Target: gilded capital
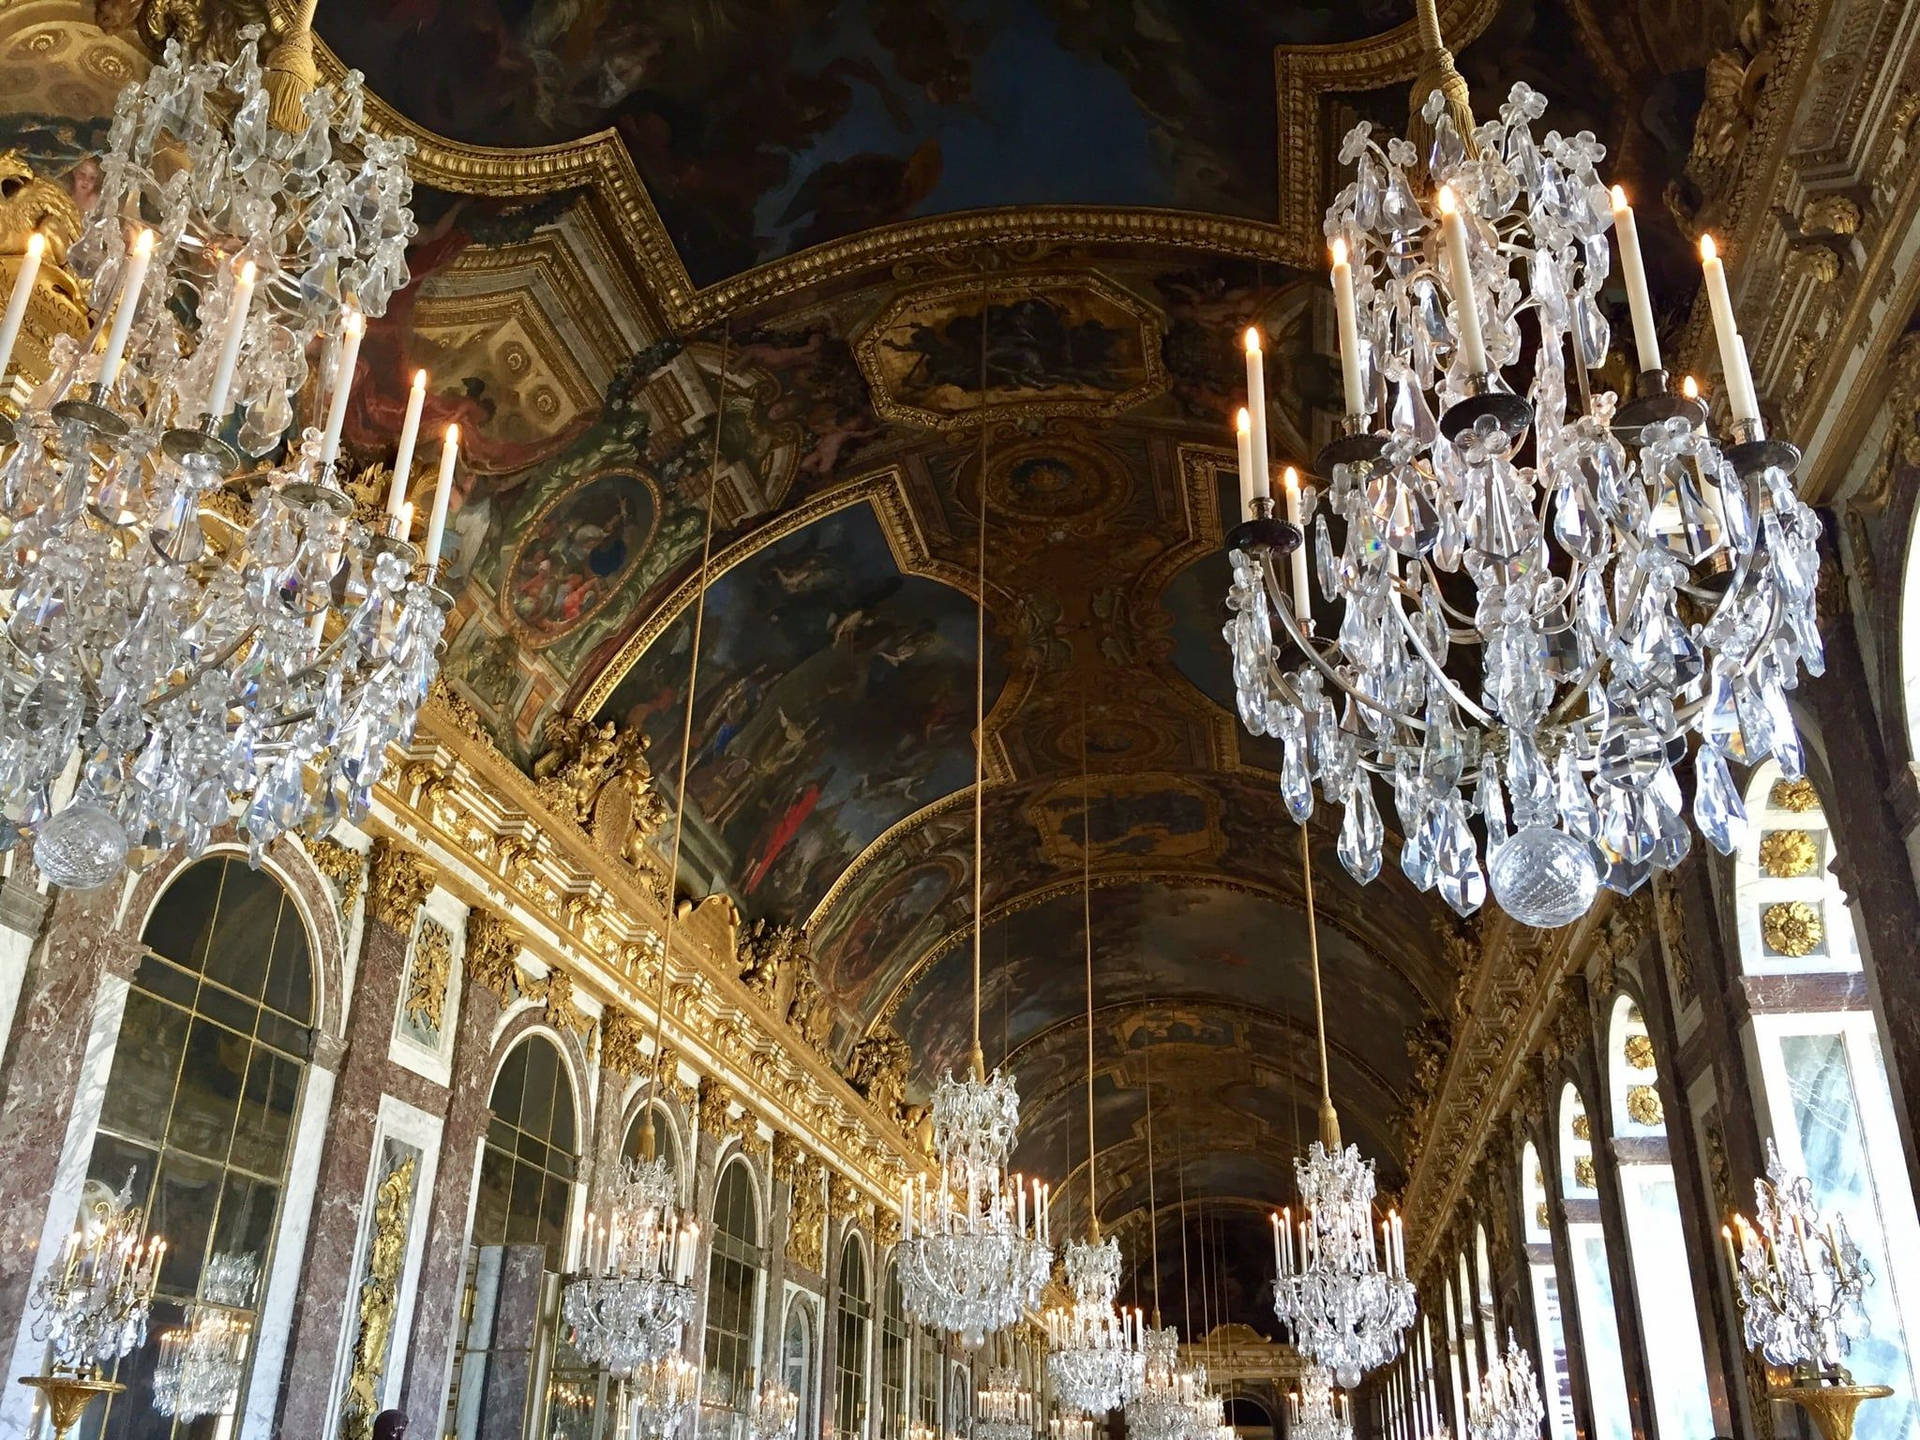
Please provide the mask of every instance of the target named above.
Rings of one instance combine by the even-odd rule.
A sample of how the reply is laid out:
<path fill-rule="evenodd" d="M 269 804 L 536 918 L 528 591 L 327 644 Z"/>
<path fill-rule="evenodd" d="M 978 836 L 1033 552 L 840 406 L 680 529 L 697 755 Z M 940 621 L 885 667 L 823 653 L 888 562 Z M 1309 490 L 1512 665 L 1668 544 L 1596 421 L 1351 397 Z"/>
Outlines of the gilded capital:
<path fill-rule="evenodd" d="M 503 1003 L 516 999 L 520 991 L 517 957 L 522 947 L 522 940 L 518 930 L 493 911 L 476 905 L 469 912 L 466 935 L 465 963 L 468 975 L 493 992 Z"/>
<path fill-rule="evenodd" d="M 728 1108 L 735 1098 L 732 1088 L 716 1077 L 706 1076 L 700 1080 L 698 1089 L 697 1112 L 700 1130 L 718 1136 L 726 1133 L 728 1126 Z"/>
<path fill-rule="evenodd" d="M 630 1076 L 641 1074 L 648 1067 L 644 1047 L 645 1027 L 637 1016 L 628 1011 L 609 1005 L 602 1017 L 601 1062 L 617 1073 Z"/>
<path fill-rule="evenodd" d="M 437 872 L 424 858 L 388 837 L 382 837 L 376 841 L 372 851 L 368 911 L 371 918 L 402 934 L 411 934 L 417 912 L 435 883 Z"/>

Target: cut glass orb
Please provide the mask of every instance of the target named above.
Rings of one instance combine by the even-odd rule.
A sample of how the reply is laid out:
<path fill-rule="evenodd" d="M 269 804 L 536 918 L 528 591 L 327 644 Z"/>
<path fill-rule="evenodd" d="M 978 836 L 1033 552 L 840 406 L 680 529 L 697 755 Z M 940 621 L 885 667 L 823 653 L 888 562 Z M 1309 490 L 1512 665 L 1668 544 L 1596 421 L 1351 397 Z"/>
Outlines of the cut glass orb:
<path fill-rule="evenodd" d="M 1587 912 L 1596 896 L 1599 880 L 1590 845 L 1562 831 L 1542 825 L 1529 825 L 1517 831 L 1492 855 L 1490 883 L 1496 900 L 1508 914 L 1528 925 L 1549 930 L 1572 922 Z"/>
<path fill-rule="evenodd" d="M 34 842 L 34 864 L 50 882 L 68 889 L 84 890 L 98 887 L 114 879 L 123 870 L 129 841 L 119 821 L 107 810 L 91 803 L 76 803 L 60 811 L 41 826 Z"/>

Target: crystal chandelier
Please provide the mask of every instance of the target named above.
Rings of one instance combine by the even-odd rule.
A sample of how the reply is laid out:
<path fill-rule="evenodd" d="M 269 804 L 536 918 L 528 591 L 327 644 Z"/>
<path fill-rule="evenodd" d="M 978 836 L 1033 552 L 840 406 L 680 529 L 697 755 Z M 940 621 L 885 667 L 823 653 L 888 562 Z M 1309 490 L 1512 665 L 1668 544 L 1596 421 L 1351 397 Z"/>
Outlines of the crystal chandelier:
<path fill-rule="evenodd" d="M 1036 1412 L 1034 1397 L 1017 1366 L 997 1365 L 989 1369 L 985 1386 L 978 1391 L 972 1432 L 973 1440 L 1034 1440 Z"/>
<path fill-rule="evenodd" d="M 1094 1440 L 1095 1423 L 1092 1417 L 1087 1415 L 1055 1415 L 1048 1423 L 1048 1440 Z"/>
<path fill-rule="evenodd" d="M 986 486 L 982 484 L 978 510 L 973 910 L 972 943 L 973 1041 L 970 1072 L 962 1079 L 949 1072 L 937 1085 L 930 1105 L 935 1163 L 932 1177 L 918 1184 L 911 1174 L 904 1184 L 901 1205 L 902 1237 L 897 1253 L 906 1311 L 916 1320 L 957 1335 L 969 1346 L 1021 1319 L 1036 1307 L 1051 1270 L 1047 1185 L 1034 1181 L 1032 1218 L 1020 1177 L 1009 1172 L 1009 1161 L 1018 1129 L 1019 1100 L 1013 1077 L 996 1069 L 988 1075 L 980 1040 L 984 757 Z M 981 475 L 986 473 L 986 426 L 981 427 Z"/>
<path fill-rule="evenodd" d="M 1292 1440 L 1354 1440 L 1349 1397 L 1335 1393 L 1332 1376 L 1324 1365 L 1310 1365 L 1302 1376 L 1300 1388 L 1288 1395 L 1288 1433 Z"/>
<path fill-rule="evenodd" d="M 1400 1217 L 1391 1211 L 1375 1232 L 1373 1213 L 1376 1184 L 1373 1164 L 1353 1146 L 1343 1146 L 1330 1091 L 1310 847 L 1304 823 L 1300 832 L 1320 1075 L 1320 1137 L 1294 1165 L 1303 1214 L 1295 1226 L 1290 1210 L 1273 1215 L 1275 1263 L 1274 1302 L 1276 1316 L 1292 1329 L 1298 1349 L 1350 1390 L 1364 1373 L 1394 1359 L 1416 1314 L 1416 1291 L 1405 1272 L 1404 1239 Z"/>
<path fill-rule="evenodd" d="M 562 1317 L 572 1329 L 574 1347 L 589 1364 L 617 1375 L 631 1375 L 678 1348 L 695 1303 L 690 1278 L 697 1248 L 698 1226 L 681 1216 L 675 1203 L 676 1180 L 665 1158 L 623 1161 L 609 1175 L 603 1195 L 606 1220 L 597 1227 L 592 1213 L 587 1218 L 584 1262 L 580 1271 L 568 1278 L 562 1297 Z"/>
<path fill-rule="evenodd" d="M 1505 1354 L 1484 1374 L 1478 1397 L 1471 1403 L 1468 1426 L 1469 1440 L 1537 1440 L 1546 1413 L 1538 1379 L 1528 1353 L 1516 1343 L 1510 1331 Z"/>
<path fill-rule="evenodd" d="M 1249 412 L 1240 429 L 1245 521 L 1234 530 L 1228 638 L 1243 723 L 1283 743 L 1282 794 L 1297 821 L 1311 813 L 1315 779 L 1325 802 L 1345 806 L 1338 853 L 1362 884 L 1378 874 L 1384 833 L 1371 777 L 1391 785 L 1407 877 L 1465 915 L 1492 893 L 1503 909 L 1529 925 L 1560 926 L 1586 913 L 1600 885 L 1628 894 L 1689 850 L 1678 767 L 1697 736 L 1693 820 L 1723 854 L 1737 846 L 1745 814 L 1727 762 L 1754 765 L 1771 755 L 1790 779 L 1803 774 L 1802 749 L 1785 699 L 1802 669 L 1824 668 L 1814 609 L 1819 522 L 1791 486 L 1799 452 L 1765 435 L 1720 262 L 1707 236 L 1701 252 L 1733 417 L 1728 444 L 1707 433 L 1705 406 L 1672 388 L 1661 362 L 1631 208 L 1595 171 L 1605 152 L 1590 134 L 1534 136 L 1545 99 L 1517 83 L 1494 121 L 1475 126 L 1459 90 L 1436 89 L 1420 113 L 1431 144 L 1375 140 L 1364 121 L 1346 137 L 1339 156 L 1357 172 L 1326 215 L 1345 383 L 1345 431 L 1318 459 L 1326 489 L 1309 495 L 1287 471 L 1281 520 L 1270 492 L 1259 337 L 1248 334 Z M 1598 300 L 1617 244 L 1633 311 L 1640 380 L 1630 404 L 1592 385 L 1611 340 Z M 1429 0 L 1418 0 L 1430 64 L 1457 84 Z M 1315 634 L 1305 544 L 1308 520 L 1319 596 L 1340 615 L 1331 634 Z"/>
<path fill-rule="evenodd" d="M 408 737 L 435 671 L 447 597 L 431 585 L 455 448 L 445 446 L 424 575 L 416 581 L 405 493 L 411 433 L 379 531 L 360 524 L 336 474 L 339 434 L 364 324 L 407 279 L 408 145 L 365 130 L 359 77 L 294 98 L 290 128 L 281 128 L 249 27 L 232 63 L 188 58 L 177 44 L 115 106 L 98 195 L 67 258 L 94 298 L 93 339 L 57 338 L 51 373 L 6 432 L 0 479 L 0 616 L 11 642 L 0 659 L 0 848 L 32 834 L 34 864 L 54 883 L 83 888 L 112 880 L 133 850 L 204 849 L 214 828 L 235 817 L 256 852 L 286 830 L 364 812 L 390 744 Z M 298 437 L 277 466 L 247 470 L 240 457 L 271 455 L 284 439 L 316 338 L 332 344 L 327 423 Z M 59 788 L 76 754 L 80 765 L 70 795 Z"/>
<path fill-rule="evenodd" d="M 1121 1267 L 1121 1253 L 1114 1239 L 1101 1240 L 1098 1213 L 1093 1091 L 1093 985 L 1090 866 L 1090 795 L 1083 738 L 1082 756 L 1083 804 L 1083 923 L 1086 1013 L 1086 1103 L 1088 1154 L 1088 1240 L 1069 1242 L 1064 1248 L 1064 1264 L 1072 1302 L 1048 1310 L 1044 1318 L 1049 1350 L 1048 1367 L 1058 1399 L 1066 1408 L 1098 1416 L 1123 1403 L 1139 1384 L 1143 1365 L 1140 1316 L 1116 1309 Z"/>
<path fill-rule="evenodd" d="M 185 1326 L 162 1333 L 153 1381 L 153 1407 L 159 1413 L 186 1423 L 200 1417 L 224 1414 L 235 1403 L 243 1376 L 252 1327 L 245 1315 L 234 1312 L 252 1307 L 259 1265 L 253 1254 L 216 1253 L 209 1259 L 200 1284 L 201 1300 L 187 1307 Z"/>
<path fill-rule="evenodd" d="M 1128 1435 L 1139 1440 L 1189 1440 L 1195 1421 L 1194 1403 L 1198 1392 L 1194 1374 L 1180 1363 L 1178 1332 L 1173 1326 L 1147 1328 L 1143 1341 L 1143 1363 L 1141 1383 L 1123 1407 Z"/>
<path fill-rule="evenodd" d="M 658 1356 L 639 1365 L 632 1373 L 632 1389 L 629 1394 L 634 1433 L 638 1440 L 672 1440 L 692 1413 L 698 1392 L 699 1370 L 681 1354 L 675 1352 Z"/>
<path fill-rule="evenodd" d="M 164 1239 L 144 1235 L 145 1211 L 132 1203 L 133 1175 L 131 1171 L 118 1195 L 101 1194 L 86 1204 L 54 1268 L 42 1276 L 31 1293 L 30 1307 L 35 1313 L 31 1331 L 34 1341 L 48 1343 L 55 1371 L 85 1373 L 109 1367 L 145 1343 L 152 1299 L 168 1245 Z"/>
<path fill-rule="evenodd" d="M 1824 1218 L 1815 1206 L 1809 1178 L 1788 1173 L 1771 1138 L 1767 1145 L 1767 1177 L 1756 1181 L 1754 1221 L 1736 1214 L 1731 1225 L 1723 1228 L 1747 1345 L 1772 1365 L 1792 1369 L 1800 1380 L 1837 1375 L 1848 1385 L 1844 1363 L 1853 1342 L 1867 1332 L 1862 1296 L 1874 1277 L 1841 1217 Z"/>
<path fill-rule="evenodd" d="M 792 1440 L 798 1415 L 799 1398 L 795 1392 L 778 1380 L 770 1380 L 762 1385 L 755 1398 L 750 1417 L 750 1431 L 755 1440 Z"/>
<path fill-rule="evenodd" d="M 1049 1349 L 1048 1369 L 1062 1406 L 1091 1415 L 1101 1415 L 1124 1402 L 1140 1383 L 1144 1361 L 1141 1349 L 1141 1324 L 1139 1312 L 1116 1309 L 1121 1263 L 1120 1249 L 1114 1239 L 1099 1240 L 1097 1228 L 1091 1240 L 1069 1242 L 1064 1249 L 1064 1262 L 1073 1302 L 1046 1311 L 1045 1320 Z"/>

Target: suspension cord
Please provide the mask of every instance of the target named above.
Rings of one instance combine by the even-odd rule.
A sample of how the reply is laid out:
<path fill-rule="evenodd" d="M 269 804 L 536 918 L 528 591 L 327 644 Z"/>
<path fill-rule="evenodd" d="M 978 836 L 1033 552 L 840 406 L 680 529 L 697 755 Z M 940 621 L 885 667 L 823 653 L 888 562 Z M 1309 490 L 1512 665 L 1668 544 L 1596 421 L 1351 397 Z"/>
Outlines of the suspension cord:
<path fill-rule="evenodd" d="M 1157 1202 L 1155 1188 L 1153 1131 L 1153 1106 L 1151 1072 L 1151 1048 L 1150 1043 L 1145 1053 L 1147 1138 L 1149 1194 L 1149 1221 L 1152 1252 L 1153 1328 L 1158 1329 L 1161 1324 L 1157 1238 Z"/>
<path fill-rule="evenodd" d="M 1087 1076 L 1086 1083 L 1088 1159 L 1089 1232 L 1091 1243 L 1098 1244 L 1100 1239 L 1095 1172 L 1093 949 L 1090 902 L 1090 783 L 1088 772 L 1087 705 L 1083 690 L 1081 709 L 1081 762 L 1083 789 L 1083 925 L 1085 937 L 1086 1033 Z"/>
<path fill-rule="evenodd" d="M 684 702 L 678 777 L 659 974 L 656 988 L 653 1045 L 653 1073 L 641 1136 L 642 1157 L 650 1161 L 656 1152 L 652 1102 L 660 1096 L 664 1070 L 663 1032 L 672 938 L 677 908 L 677 886 L 682 845 L 695 706 L 709 572 L 711 563 L 730 344 L 730 320 L 723 323 L 716 390 L 716 403 L 701 556 L 697 579 L 687 686 Z"/>
<path fill-rule="evenodd" d="M 988 421 L 983 409 L 979 431 L 977 532 L 976 703 L 973 811 L 974 844 L 972 977 L 973 991 L 973 1069 L 976 1080 L 985 1079 L 984 1055 L 981 1038 L 982 910 L 983 835 L 985 618 L 986 494 L 987 489 Z M 987 396 L 987 308 L 981 314 L 980 403 L 984 408 Z"/>
<path fill-rule="evenodd" d="M 1338 1150 L 1340 1143 L 1338 1119 L 1331 1099 L 1321 974 L 1320 969 L 1310 841 L 1308 827 L 1303 823 L 1300 827 L 1301 846 L 1318 1048 L 1321 1095 L 1319 1117 L 1322 1145 L 1329 1153 Z"/>

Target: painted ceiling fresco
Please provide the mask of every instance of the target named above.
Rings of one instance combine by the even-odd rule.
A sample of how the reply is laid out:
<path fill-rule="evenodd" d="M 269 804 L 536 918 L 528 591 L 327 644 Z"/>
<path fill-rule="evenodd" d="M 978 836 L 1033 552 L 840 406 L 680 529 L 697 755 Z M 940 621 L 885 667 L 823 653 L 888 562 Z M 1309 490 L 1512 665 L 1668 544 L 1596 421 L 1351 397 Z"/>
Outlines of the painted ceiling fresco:
<path fill-rule="evenodd" d="M 1411 18 L 1411 1 L 965 0 L 933 7 L 904 0 L 326 0 L 320 35 L 410 127 L 494 150 L 419 177 L 410 284 L 366 337 L 345 439 L 355 466 L 387 464 L 413 370 L 429 369 L 428 426 L 459 421 L 466 439 L 449 528 L 449 681 L 509 758 L 531 769 L 558 718 L 596 715 L 643 731 L 663 794 L 673 794 L 688 696 L 692 581 L 710 522 L 716 565 L 699 660 L 683 890 L 729 892 L 748 916 L 808 927 L 838 1059 L 890 1023 L 915 1049 L 914 1094 L 964 1054 L 972 896 L 974 560 L 983 491 L 987 516 L 988 708 L 983 887 L 986 1051 L 1018 1072 L 1025 1101 L 1021 1164 L 1085 1180 L 1080 871 L 1091 868 L 1096 952 L 1095 1103 L 1104 1215 L 1148 1290 L 1146 1095 L 1186 1129 L 1155 1136 L 1163 1304 L 1178 1281 L 1177 1186 L 1188 1186 L 1190 1260 L 1212 1243 L 1235 1275 L 1264 1270 L 1261 1204 L 1283 1199 L 1315 1092 L 1298 837 L 1277 796 L 1275 751 L 1237 724 L 1219 629 L 1242 329 L 1265 331 L 1275 455 L 1304 461 L 1326 436 L 1339 402 L 1325 274 L 1281 263 L 1289 233 L 1316 243 L 1324 194 L 1289 212 L 1284 178 L 1353 115 L 1404 126 L 1405 80 L 1364 80 L 1315 99 L 1317 137 L 1281 132 L 1275 46 L 1324 45 L 1334 61 Z M 1457 54 L 1484 114 L 1521 78 L 1550 95 L 1561 132 L 1592 128 L 1635 198 L 1664 321 L 1677 325 L 1693 299 L 1692 237 L 1715 213 L 1695 179 L 1738 137 L 1741 39 L 1731 0 L 1442 0 L 1478 36 Z M 1330 1077 L 1347 1135 L 1401 1185 L 1418 1081 L 1407 1032 L 1441 1044 L 1471 933 L 1442 918 L 1393 865 L 1364 891 L 1333 860 L 1335 813 L 1312 821 L 1333 1046 Z M 89 0 L 0 7 L 0 140 L 85 198 L 114 89 L 144 63 L 136 30 L 100 31 Z M 862 258 L 874 227 L 989 207 L 1100 206 L 1104 229 L 1034 227 L 1015 243 L 914 226 L 917 250 Z M 562 145 L 608 129 L 633 162 L 639 200 L 575 173 L 558 189 L 519 147 Z M 1265 1330 L 1271 1313 L 1257 1294 L 1230 1293 L 1228 1316 Z M 413 486 L 430 485 L 435 447 L 423 444 Z"/>
<path fill-rule="evenodd" d="M 1299 0 L 1286 6 L 1153 0 L 1121 7 L 1064 0 L 961 0 L 932 9 L 917 0 L 676 0 L 653 4 L 583 4 L 573 0 L 335 0 L 320 16 L 321 34 L 386 99 L 416 123 L 455 140 L 490 146 L 546 146 L 612 127 L 627 146 L 689 272 L 702 284 L 803 248 L 898 220 L 986 206 L 1055 203 L 1175 207 L 1269 219 L 1275 208 L 1278 153 L 1271 127 L 1248 121 L 1270 109 L 1273 46 L 1340 43 L 1382 31 L 1406 18 L 1397 0 Z"/>

